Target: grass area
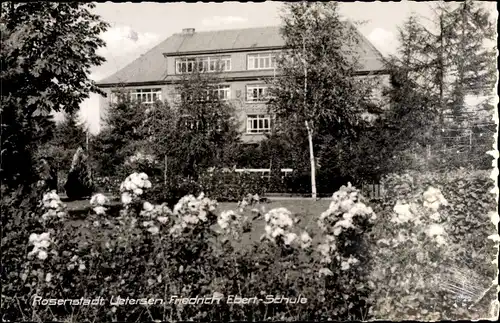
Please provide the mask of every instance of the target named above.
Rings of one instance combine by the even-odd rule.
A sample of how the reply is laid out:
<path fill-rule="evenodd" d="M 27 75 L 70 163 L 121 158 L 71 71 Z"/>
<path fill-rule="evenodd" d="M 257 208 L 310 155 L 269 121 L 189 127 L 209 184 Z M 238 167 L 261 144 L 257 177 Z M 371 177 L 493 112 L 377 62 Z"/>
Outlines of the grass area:
<path fill-rule="evenodd" d="M 256 214 L 251 212 L 252 208 L 263 209 L 264 213 L 272 209 L 283 207 L 291 211 L 299 221 L 296 225 L 298 234 L 303 230 L 305 230 L 314 237 L 314 235 L 317 231 L 316 221 L 321 213 L 328 209 L 330 203 L 330 199 L 326 199 L 314 200 L 306 198 L 274 200 L 268 202 L 259 204 L 253 207 L 248 207 L 243 214 L 253 218 Z M 71 219 L 65 224 L 73 230 L 85 231 L 86 217 L 90 209 L 90 205 L 89 200 L 67 201 L 61 199 L 66 203 Z M 236 243 L 235 246 L 243 247 L 259 240 L 264 231 L 265 223 L 263 216 L 254 219 L 252 223 L 252 230 L 243 235 L 241 243 Z M 215 213 L 219 214 L 224 211 L 231 210 L 238 211 L 238 204 L 234 202 L 220 202 Z M 116 199 L 111 199 L 110 208 L 120 208 L 120 202 Z M 93 234 L 89 232 L 83 234 L 90 238 Z"/>

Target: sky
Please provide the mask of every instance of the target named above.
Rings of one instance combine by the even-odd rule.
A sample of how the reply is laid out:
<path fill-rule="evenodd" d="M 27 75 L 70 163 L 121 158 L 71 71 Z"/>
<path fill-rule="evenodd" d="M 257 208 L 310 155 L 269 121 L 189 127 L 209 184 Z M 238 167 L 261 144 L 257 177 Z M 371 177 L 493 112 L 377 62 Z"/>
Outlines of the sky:
<path fill-rule="evenodd" d="M 280 21 L 280 11 L 283 3 L 275 1 L 256 3 L 225 2 L 221 3 L 158 3 L 152 2 L 130 3 L 115 3 L 111 2 L 97 3 L 93 11 L 112 26 L 101 36 L 108 45 L 97 52 L 107 60 L 104 64 L 91 70 L 91 79 L 98 81 L 113 74 L 153 47 L 173 34 L 179 32 L 184 28 L 193 28 L 197 31 L 244 28 L 278 25 Z M 432 16 L 431 2 L 401 1 L 403 2 L 341 2 L 340 7 L 341 14 L 352 21 L 364 21 L 363 25 L 359 27 L 360 32 L 366 36 L 383 55 L 394 54 L 398 46 L 397 41 L 398 27 L 413 12 L 424 18 Z M 90 98 L 82 103 L 80 112 L 81 118 L 88 125 L 91 132 L 96 134 L 99 130 L 99 95 L 93 93 Z M 496 8 L 493 2 L 486 4 L 490 6 L 496 18 Z"/>

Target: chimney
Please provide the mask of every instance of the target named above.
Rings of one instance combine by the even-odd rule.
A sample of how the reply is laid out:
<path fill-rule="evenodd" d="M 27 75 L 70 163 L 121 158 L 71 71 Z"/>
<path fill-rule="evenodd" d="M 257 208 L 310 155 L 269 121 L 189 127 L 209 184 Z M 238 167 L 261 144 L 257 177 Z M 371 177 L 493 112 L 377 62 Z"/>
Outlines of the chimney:
<path fill-rule="evenodd" d="M 189 35 L 191 35 L 195 33 L 195 28 L 185 28 L 183 29 L 182 30 L 182 34 Z"/>

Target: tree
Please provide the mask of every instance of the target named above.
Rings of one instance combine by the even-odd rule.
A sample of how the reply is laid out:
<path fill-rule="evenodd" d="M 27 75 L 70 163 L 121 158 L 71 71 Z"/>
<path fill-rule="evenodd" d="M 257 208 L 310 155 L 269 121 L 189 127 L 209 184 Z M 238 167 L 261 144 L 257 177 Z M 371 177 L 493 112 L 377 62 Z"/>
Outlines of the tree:
<path fill-rule="evenodd" d="M 71 113 L 65 113 L 64 120 L 55 126 L 53 137 L 45 144 L 38 149 L 37 155 L 42 156 L 48 156 L 52 158 L 55 163 L 54 167 L 58 169 L 69 169 L 74 154 L 79 146 L 85 146 L 86 132 L 79 120 L 78 115 L 74 112 Z"/>
<path fill-rule="evenodd" d="M 460 146 L 471 145 L 470 137 L 473 131 L 471 121 L 474 115 L 484 109 L 477 105 L 472 111 L 466 104 L 466 96 L 490 95 L 495 81 L 495 49 L 487 47 L 487 42 L 494 39 L 495 31 L 488 12 L 478 2 L 466 1 L 456 5 L 441 3 L 434 8 L 435 14 L 430 21 L 432 25 L 422 23 L 416 16 L 410 16 L 400 30 L 400 49 L 397 57 L 393 57 L 390 64 L 394 71 L 398 71 L 399 84 L 411 84 L 413 90 L 401 85 L 396 90 L 400 93 L 393 92 L 393 97 L 400 102 L 395 104 L 413 106 L 413 100 L 426 102 L 427 119 L 425 130 L 421 134 L 419 143 L 426 145 L 431 143 L 441 163 L 446 160 L 452 165 L 464 165 L 459 159 L 471 159 L 464 155 Z M 465 136 L 468 143 L 463 142 Z M 402 96 L 402 101 L 396 98 Z"/>
<path fill-rule="evenodd" d="M 1 4 L 1 16 L 0 31 L 2 42 L 1 60 L 2 96 L 1 108 L 2 120 L 2 180 L 5 184 L 13 186 L 29 184 L 34 180 L 32 153 L 37 146 L 50 137 L 46 130 L 49 114 L 53 111 L 64 111 L 71 112 L 77 109 L 80 103 L 92 92 L 101 93 L 89 76 L 91 67 L 101 65 L 105 60 L 95 52 L 106 44 L 98 36 L 107 29 L 108 25 L 89 11 L 95 6 L 90 3 L 27 2 L 23 3 L 6 2 Z"/>
<path fill-rule="evenodd" d="M 98 156 L 98 162 L 97 173 L 102 176 L 122 176 L 121 170 L 127 159 L 134 155 L 137 149 L 145 146 L 144 143 L 147 135 L 144 129 L 146 113 L 147 107 L 139 102 L 131 100 L 127 93 L 122 89 L 118 95 L 118 101 L 110 105 L 104 116 L 104 126 L 100 133 L 95 137 L 91 144 L 92 155 Z"/>
<path fill-rule="evenodd" d="M 200 173 L 210 167 L 216 166 L 225 167 L 231 167 L 235 159 L 234 153 L 239 143 L 239 135 L 234 117 L 234 107 L 225 100 L 225 92 L 220 87 L 220 81 L 217 73 L 207 73 L 195 71 L 189 74 L 184 74 L 175 90 L 178 98 L 177 102 L 171 111 L 157 111 L 160 115 L 154 114 L 150 117 L 160 121 L 151 122 L 155 142 L 154 146 L 158 148 L 157 152 L 162 156 L 172 157 L 169 166 L 169 170 L 186 177 L 197 178 Z M 167 118 L 160 117 L 162 113 L 167 114 Z M 168 128 L 161 122 L 168 122 Z"/>
<path fill-rule="evenodd" d="M 365 106 L 364 99 L 367 89 L 353 78 L 357 67 L 358 55 L 356 51 L 360 38 L 353 26 L 349 23 L 342 21 L 337 2 L 311 3 L 302 2 L 287 4 L 283 16 L 283 24 L 282 33 L 287 51 L 276 59 L 280 76 L 275 79 L 271 93 L 273 97 L 269 105 L 278 118 L 306 130 L 308 140 L 312 197 L 316 198 L 316 171 L 315 142 L 320 134 L 328 128 L 330 133 L 335 136 L 355 135 L 355 128 L 360 123 L 359 113 Z"/>

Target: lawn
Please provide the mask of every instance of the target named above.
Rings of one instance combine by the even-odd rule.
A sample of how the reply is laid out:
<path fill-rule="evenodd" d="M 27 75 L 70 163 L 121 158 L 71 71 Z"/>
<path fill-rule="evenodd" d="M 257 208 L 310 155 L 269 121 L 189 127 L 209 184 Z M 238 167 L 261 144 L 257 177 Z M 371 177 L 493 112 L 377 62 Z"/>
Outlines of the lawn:
<path fill-rule="evenodd" d="M 299 221 L 297 225 L 299 232 L 304 229 L 314 236 L 317 231 L 316 221 L 321 213 L 328 209 L 330 203 L 330 199 L 323 199 L 315 200 L 308 198 L 293 198 L 281 199 L 277 198 L 246 209 L 243 214 L 253 218 L 256 216 L 251 210 L 256 208 L 265 212 L 275 208 L 283 207 L 291 211 Z M 70 228 L 77 230 L 85 231 L 86 223 L 85 217 L 88 213 L 90 209 L 90 205 L 89 200 L 66 201 L 62 198 L 66 205 L 71 218 L 66 224 Z M 244 234 L 240 243 L 236 243 L 235 246 L 239 245 L 242 246 L 258 241 L 264 232 L 265 222 L 262 215 L 256 218 L 252 222 L 252 230 Z M 219 214 L 224 211 L 231 210 L 238 211 L 238 205 L 234 202 L 220 202 L 215 213 Z M 110 206 L 115 208 L 120 206 L 120 202 L 116 199 L 109 198 L 111 201 Z M 89 232 L 88 234 L 93 235 Z"/>

